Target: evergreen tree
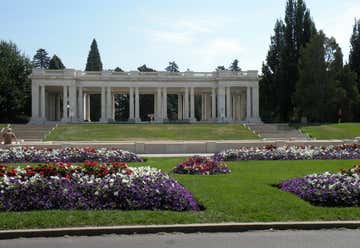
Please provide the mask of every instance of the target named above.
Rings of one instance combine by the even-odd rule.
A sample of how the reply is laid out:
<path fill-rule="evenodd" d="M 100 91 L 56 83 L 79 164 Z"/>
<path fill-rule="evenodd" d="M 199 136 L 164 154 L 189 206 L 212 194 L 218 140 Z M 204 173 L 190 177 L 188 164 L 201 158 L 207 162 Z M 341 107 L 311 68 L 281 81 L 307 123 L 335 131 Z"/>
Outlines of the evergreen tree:
<path fill-rule="evenodd" d="M 359 121 L 360 113 L 360 95 L 357 86 L 356 73 L 351 70 L 349 65 L 345 65 L 337 77 L 344 92 L 345 93 L 339 101 L 339 107 L 342 111 L 342 121 Z"/>
<path fill-rule="evenodd" d="M 298 72 L 300 51 L 309 41 L 312 35 L 316 34 L 316 30 L 315 25 L 311 19 L 310 11 L 306 7 L 305 1 L 300 0 L 287 0 L 284 23 L 277 21 L 275 29 L 275 38 L 279 41 L 274 43 L 279 45 L 274 48 L 271 44 L 266 61 L 263 67 L 263 76 L 260 82 L 260 105 L 261 117 L 268 120 L 286 122 L 292 119 L 294 108 L 292 100 L 298 78 L 299 70 Z"/>
<path fill-rule="evenodd" d="M 356 77 L 358 84 L 358 88 L 360 92 L 360 20 L 356 20 L 353 29 L 353 33 L 350 40 L 351 44 L 351 48 L 349 58 L 349 65 L 351 69 L 352 70 L 356 73 Z"/>
<path fill-rule="evenodd" d="M 294 102 L 300 116 L 305 116 L 310 121 L 314 122 L 335 121 L 337 117 L 338 108 L 342 98 L 344 98 L 345 92 L 340 86 L 337 78 L 337 74 L 342 67 L 336 66 L 343 62 L 338 60 L 342 59 L 342 55 L 337 53 L 341 53 L 334 39 L 327 39 L 323 33 L 319 31 L 319 34 L 315 35 L 307 46 L 302 48 L 300 53 L 299 70 L 299 79 L 296 85 L 296 91 L 294 95 Z"/>
<path fill-rule="evenodd" d="M 32 68 L 32 64 L 28 58 L 23 54 L 20 51 L 14 43 L 5 41 L 0 41 L 0 118 L 0 122 L 7 122 L 26 121 L 25 116 L 30 116 L 31 112 L 31 82 L 29 78 Z"/>
<path fill-rule="evenodd" d="M 217 72 L 219 72 L 226 71 L 226 70 L 225 66 L 216 66 L 218 67 L 214 70 Z"/>
<path fill-rule="evenodd" d="M 97 43 L 95 39 L 93 39 L 88 56 L 87 61 L 86 67 L 85 71 L 101 71 L 103 70 L 103 66 L 101 60 L 100 54 L 98 48 Z"/>
<path fill-rule="evenodd" d="M 117 67 L 113 70 L 116 72 L 125 72 L 119 67 Z"/>
<path fill-rule="evenodd" d="M 269 122 L 279 120 L 278 115 L 279 111 L 278 100 L 279 83 L 280 71 L 281 52 L 284 46 L 284 25 L 282 21 L 278 20 L 275 25 L 274 32 L 274 36 L 271 37 L 271 41 L 270 48 L 267 55 L 266 59 L 266 63 L 263 63 L 262 70 L 262 76 L 259 82 L 260 100 L 260 114 L 263 121 Z"/>
<path fill-rule="evenodd" d="M 231 64 L 229 68 L 230 71 L 236 72 L 240 72 L 241 70 L 241 68 L 239 66 L 239 62 L 236 58 Z"/>
<path fill-rule="evenodd" d="M 50 58 L 46 50 L 42 48 L 41 48 L 37 50 L 36 53 L 33 58 L 33 64 L 35 68 L 46 69 L 49 67 Z"/>
<path fill-rule="evenodd" d="M 179 70 L 178 66 L 174 60 L 173 62 L 169 62 L 169 65 L 164 69 L 168 72 L 179 72 Z"/>
<path fill-rule="evenodd" d="M 47 69 L 65 69 L 65 67 L 62 62 L 60 58 L 56 55 L 53 55 L 53 56 L 50 61 L 49 64 L 49 68 Z"/>
<path fill-rule="evenodd" d="M 143 72 L 155 72 L 157 71 L 151 68 L 146 66 L 146 64 L 143 65 L 137 68 L 138 71 Z"/>

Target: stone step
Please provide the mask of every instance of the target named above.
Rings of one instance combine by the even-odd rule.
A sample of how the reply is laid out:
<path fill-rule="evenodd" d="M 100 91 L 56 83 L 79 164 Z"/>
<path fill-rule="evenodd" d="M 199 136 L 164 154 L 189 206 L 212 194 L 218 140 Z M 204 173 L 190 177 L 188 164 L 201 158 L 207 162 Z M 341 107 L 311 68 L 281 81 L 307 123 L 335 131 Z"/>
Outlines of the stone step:
<path fill-rule="evenodd" d="M 263 124 L 259 123 L 253 124 L 249 123 L 251 124 L 247 124 L 248 127 L 262 138 L 267 139 L 299 139 L 304 140 L 309 139 L 308 137 L 296 129 L 291 127 L 287 124 L 282 123 L 270 124 Z"/>
<path fill-rule="evenodd" d="M 11 127 L 13 129 L 18 140 L 33 141 L 41 141 L 51 132 L 54 127 L 56 127 L 56 124 L 46 124 L 42 125 L 26 124 L 12 124 Z"/>

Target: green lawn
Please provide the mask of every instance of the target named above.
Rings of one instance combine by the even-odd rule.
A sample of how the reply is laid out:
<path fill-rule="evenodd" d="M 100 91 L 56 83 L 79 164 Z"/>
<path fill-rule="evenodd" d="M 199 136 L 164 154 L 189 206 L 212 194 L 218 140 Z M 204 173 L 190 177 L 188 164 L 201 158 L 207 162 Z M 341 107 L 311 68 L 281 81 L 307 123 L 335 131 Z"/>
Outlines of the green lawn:
<path fill-rule="evenodd" d="M 315 207 L 291 194 L 280 190 L 272 186 L 288 178 L 303 176 L 310 173 L 329 171 L 336 171 L 340 168 L 347 168 L 355 164 L 359 165 L 360 161 L 250 161 L 246 162 L 234 162 L 228 163 L 233 172 L 227 175 L 207 176 L 175 175 L 177 179 L 193 192 L 196 198 L 205 205 L 206 210 L 201 212 L 144 211 L 45 211 L 17 212 L 0 212 L 0 229 L 30 228 L 39 227 L 43 228 L 71 226 L 123 225 L 128 224 L 161 224 L 184 223 L 208 223 L 225 222 L 288 221 L 333 220 L 360 220 L 360 208 L 333 208 Z M 160 168 L 169 171 L 174 165 L 183 160 L 182 158 L 153 158 L 142 164 Z"/>
<path fill-rule="evenodd" d="M 331 124 L 317 125 L 313 125 L 301 127 L 301 129 L 304 133 L 308 133 L 311 137 L 318 139 L 351 139 L 356 137 L 360 137 L 360 123 L 342 123 L 338 124 Z"/>
<path fill-rule="evenodd" d="M 227 140 L 250 139 L 255 139 L 259 138 L 244 126 L 239 124 L 68 124 L 66 125 L 61 125 L 52 132 L 47 138 L 47 140 L 70 141 L 117 141 L 140 140 Z"/>

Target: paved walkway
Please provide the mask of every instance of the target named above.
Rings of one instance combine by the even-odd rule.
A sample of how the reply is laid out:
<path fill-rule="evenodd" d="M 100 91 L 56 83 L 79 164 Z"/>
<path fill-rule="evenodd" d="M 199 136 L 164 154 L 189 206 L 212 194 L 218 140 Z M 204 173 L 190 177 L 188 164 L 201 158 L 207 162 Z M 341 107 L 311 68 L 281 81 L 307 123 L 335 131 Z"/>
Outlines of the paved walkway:
<path fill-rule="evenodd" d="M 138 248 L 142 247 L 151 248 L 161 248 L 165 247 L 180 248 L 190 247 L 203 248 L 234 247 L 259 248 L 263 247 L 270 248 L 330 248 L 358 248 L 359 244 L 360 230 L 322 230 L 320 231 L 281 231 L 271 232 L 271 231 L 236 233 L 216 233 L 175 234 L 141 235 L 114 235 L 87 237 L 40 238 L 5 240 L 0 240 L 0 247 L 13 248 L 45 248 L 50 247 L 65 248 L 95 248 L 100 247 L 104 248 L 117 247 L 125 247 Z"/>

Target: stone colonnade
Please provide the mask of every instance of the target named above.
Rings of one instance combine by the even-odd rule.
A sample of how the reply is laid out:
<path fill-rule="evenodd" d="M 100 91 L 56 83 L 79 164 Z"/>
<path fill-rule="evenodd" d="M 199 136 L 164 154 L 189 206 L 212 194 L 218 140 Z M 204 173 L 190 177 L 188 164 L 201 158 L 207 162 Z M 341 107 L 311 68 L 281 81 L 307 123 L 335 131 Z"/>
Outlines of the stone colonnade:
<path fill-rule="evenodd" d="M 200 108 L 200 121 L 213 122 L 259 122 L 259 98 L 257 74 L 231 74 L 228 81 L 225 74 L 222 79 L 219 74 L 211 73 L 203 74 L 204 82 L 198 82 L 199 76 L 194 74 L 190 75 L 184 74 L 171 77 L 167 74 L 169 82 L 164 82 L 161 72 L 157 75 L 161 81 L 157 82 L 157 77 L 145 73 L 137 74 L 137 79 L 132 82 L 127 78 L 133 75 L 120 73 L 121 77 L 101 80 L 103 75 L 96 74 L 97 77 L 92 78 L 93 75 L 73 70 L 75 74 L 67 80 L 60 79 L 55 81 L 51 71 L 37 70 L 32 73 L 32 122 L 36 123 L 50 121 L 77 122 L 90 121 L 90 94 L 101 94 L 101 115 L 100 122 L 115 122 L 115 94 L 127 94 L 129 98 L 129 122 L 141 122 L 140 113 L 140 94 L 152 94 L 154 98 L 154 121 L 159 123 L 168 121 L 168 95 L 177 95 L 177 120 L 195 122 L 195 108 Z M 196 106 L 195 96 L 201 97 L 200 106 Z M 186 82 L 186 76 L 190 81 L 196 77 L 195 83 Z M 111 76 L 118 76 L 118 73 L 112 73 Z M 146 83 L 147 75 L 150 81 Z M 61 75 L 61 71 L 54 71 Z M 100 82 L 95 84 L 95 80 Z"/>

